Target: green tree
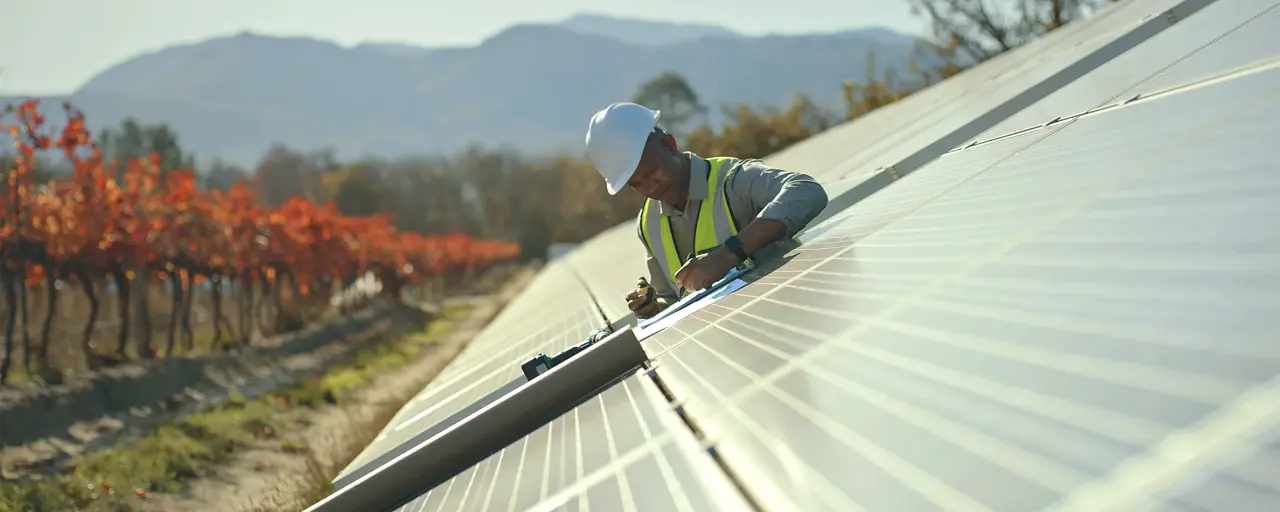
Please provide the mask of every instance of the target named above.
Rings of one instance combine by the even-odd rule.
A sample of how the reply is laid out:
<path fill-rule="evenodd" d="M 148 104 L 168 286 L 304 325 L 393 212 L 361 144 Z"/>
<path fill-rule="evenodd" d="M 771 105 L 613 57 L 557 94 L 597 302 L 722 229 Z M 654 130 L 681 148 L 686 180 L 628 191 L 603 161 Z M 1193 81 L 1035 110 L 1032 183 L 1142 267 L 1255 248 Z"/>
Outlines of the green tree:
<path fill-rule="evenodd" d="M 387 201 L 389 195 L 383 183 L 382 177 L 371 163 L 358 163 L 353 165 L 339 169 L 330 174 L 341 174 L 341 179 L 332 190 L 333 200 L 341 213 L 348 216 L 369 216 L 385 210 L 389 210 L 390 205 Z"/>
<path fill-rule="evenodd" d="M 834 125 L 834 116 L 826 112 L 804 95 L 797 95 L 792 104 L 785 110 L 770 106 L 754 108 L 744 104 L 723 107 L 727 121 L 725 125 L 719 132 L 705 123 L 694 130 L 685 138 L 684 146 L 698 154 L 708 156 L 733 156 L 741 158 L 762 158 L 803 140 Z"/>
<path fill-rule="evenodd" d="M 247 180 L 248 176 L 245 170 L 235 165 L 227 163 L 221 159 L 215 158 L 210 164 L 207 170 L 203 175 L 202 184 L 205 189 L 212 190 L 227 190 L 239 180 Z"/>
<path fill-rule="evenodd" d="M 252 178 L 261 193 L 260 197 L 264 204 L 277 207 L 291 197 L 298 197 L 312 201 L 317 201 L 323 198 L 322 177 L 323 167 L 327 162 L 318 160 L 315 155 L 309 155 L 294 150 L 283 144 L 276 144 L 264 155 L 253 172 Z"/>
<path fill-rule="evenodd" d="M 674 72 L 665 72 L 641 85 L 631 101 L 662 112 L 661 124 L 674 133 L 682 133 L 685 126 L 707 112 L 707 108 L 701 103 L 697 95 L 682 76 Z"/>
<path fill-rule="evenodd" d="M 154 151 L 159 157 L 161 173 L 171 170 L 193 169 L 195 165 L 194 156 L 183 149 L 176 133 L 168 124 L 163 123 L 144 125 L 131 117 L 125 119 L 117 129 L 105 128 L 97 138 L 97 143 L 102 150 L 106 162 L 117 162 L 121 164 L 116 171 L 118 180 L 123 174 L 124 166 L 129 159 L 138 158 L 145 158 Z"/>

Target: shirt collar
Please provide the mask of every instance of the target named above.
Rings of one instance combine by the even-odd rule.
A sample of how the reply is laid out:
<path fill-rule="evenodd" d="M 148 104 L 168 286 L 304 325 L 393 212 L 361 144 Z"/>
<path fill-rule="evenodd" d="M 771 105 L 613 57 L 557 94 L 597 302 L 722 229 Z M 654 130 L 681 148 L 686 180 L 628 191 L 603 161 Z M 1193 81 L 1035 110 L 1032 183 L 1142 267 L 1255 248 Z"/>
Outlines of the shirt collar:
<path fill-rule="evenodd" d="M 709 192 L 707 184 L 709 169 L 709 164 L 702 158 L 690 152 L 685 152 L 690 161 L 689 184 L 687 201 L 682 211 L 673 206 L 660 201 L 658 203 L 658 210 L 661 215 L 671 217 L 682 217 L 684 213 L 689 211 L 694 202 L 699 202 L 709 197 Z"/>

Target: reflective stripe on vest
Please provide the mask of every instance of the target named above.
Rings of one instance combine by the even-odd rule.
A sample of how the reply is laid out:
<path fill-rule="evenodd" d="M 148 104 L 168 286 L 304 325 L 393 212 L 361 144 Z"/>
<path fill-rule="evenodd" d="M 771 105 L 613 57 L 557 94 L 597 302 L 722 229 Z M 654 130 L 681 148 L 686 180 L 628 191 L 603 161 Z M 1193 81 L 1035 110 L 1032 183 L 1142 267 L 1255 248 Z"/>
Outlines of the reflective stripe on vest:
<path fill-rule="evenodd" d="M 737 227 L 732 218 L 724 189 L 725 179 L 728 173 L 737 163 L 737 159 L 727 157 L 705 158 L 709 164 L 708 181 L 708 200 L 701 200 L 695 229 L 694 252 L 699 254 L 717 247 L 730 237 L 737 234 Z M 670 225 L 670 219 L 660 214 L 656 208 L 651 208 L 652 200 L 646 199 L 642 208 L 641 217 L 643 224 L 642 234 L 646 243 L 674 288 L 675 284 L 675 274 L 685 262 L 677 252 Z"/>

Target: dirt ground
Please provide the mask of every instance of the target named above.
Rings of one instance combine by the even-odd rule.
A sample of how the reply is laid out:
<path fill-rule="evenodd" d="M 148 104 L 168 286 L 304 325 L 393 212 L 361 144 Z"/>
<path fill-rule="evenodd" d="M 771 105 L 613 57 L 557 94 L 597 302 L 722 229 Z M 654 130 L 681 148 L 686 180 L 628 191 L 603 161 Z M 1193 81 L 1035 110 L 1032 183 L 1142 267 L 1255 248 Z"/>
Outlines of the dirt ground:
<path fill-rule="evenodd" d="M 63 461 L 76 454 L 106 447 L 118 442 L 132 440 L 151 431 L 160 424 L 189 414 L 205 405 L 214 398 L 189 387 L 181 397 L 184 401 L 163 409 L 148 406 L 110 414 L 94 420 L 74 423 L 68 428 L 65 434 L 47 437 L 24 445 L 0 447 L 0 475 L 7 479 L 14 479 L 29 473 L 47 472 L 55 463 Z M 292 376 L 323 371 L 340 354 L 358 348 L 355 342 L 343 342 L 324 346 L 318 349 L 273 360 L 265 360 L 258 364 L 245 367 L 253 372 L 224 377 L 228 381 L 237 381 L 236 388 L 243 393 L 257 394 L 281 387 Z M 15 460 L 22 469 L 15 468 Z"/>
<path fill-rule="evenodd" d="M 160 511 L 200 511 L 299 510 L 310 505 L 315 498 L 316 476 L 315 465 L 319 464 L 326 473 L 339 471 L 381 428 L 392 412 L 419 391 L 465 347 L 504 306 L 520 292 L 533 275 L 534 270 L 524 269 L 494 295 L 461 298 L 473 307 L 466 318 L 452 326 L 444 337 L 417 360 L 381 377 L 359 391 L 354 400 L 309 411 L 301 431 L 283 433 L 280 441 L 263 442 L 253 448 L 239 452 L 213 476 L 192 481 L 180 495 L 155 494 L 148 497 L 146 509 Z M 281 449 L 281 441 L 309 447 L 316 453 L 312 458 L 301 452 Z"/>

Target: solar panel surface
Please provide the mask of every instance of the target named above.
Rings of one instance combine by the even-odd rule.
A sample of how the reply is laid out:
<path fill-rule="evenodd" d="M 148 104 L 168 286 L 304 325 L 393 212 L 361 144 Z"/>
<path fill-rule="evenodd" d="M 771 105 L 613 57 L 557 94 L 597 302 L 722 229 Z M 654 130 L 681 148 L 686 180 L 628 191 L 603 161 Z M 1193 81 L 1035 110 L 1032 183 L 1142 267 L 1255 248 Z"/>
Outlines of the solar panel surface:
<path fill-rule="evenodd" d="M 1197 12 L 1189 23 L 1176 23 L 1152 37 L 1149 41 L 1119 56 L 987 130 L 972 140 L 982 141 L 1042 125 L 1058 118 L 1078 114 L 1108 104 L 1126 100 L 1138 94 L 1148 94 L 1185 84 L 1204 80 L 1216 75 L 1269 62 L 1274 65 L 1280 45 L 1273 35 L 1280 13 L 1275 0 L 1219 0 Z"/>
<path fill-rule="evenodd" d="M 690 431 L 666 410 L 668 403 L 642 373 L 618 383 L 568 413 L 399 509 L 404 512 L 585 509 L 610 510 L 654 510 L 693 511 L 743 508 L 740 497 L 702 451 Z"/>
<path fill-rule="evenodd" d="M 1132 0 L 1010 52 L 944 83 L 769 158 L 771 165 L 813 173 L 834 197 L 885 164 L 916 161 L 914 171 L 853 205 L 835 205 L 795 252 L 752 275 L 749 285 L 642 342 L 671 396 L 665 398 L 645 374 L 630 377 L 400 510 L 907 510 L 943 508 L 981 510 L 1266 510 L 1280 499 L 1280 229 L 1280 182 L 1274 150 L 1280 119 L 1280 12 L 1265 0 Z M 390 424 L 359 460 L 369 461 L 519 376 L 518 364 L 539 350 L 550 353 L 577 342 L 604 323 L 591 296 L 612 320 L 627 314 L 619 299 L 645 271 L 632 223 L 599 235 L 552 265 Z"/>
<path fill-rule="evenodd" d="M 562 263 L 550 263 L 530 284 L 527 290 L 509 305 L 427 386 L 401 409 L 375 439 L 336 479 L 339 486 L 349 483 L 350 478 L 373 468 L 365 466 L 369 463 L 395 454 L 411 445 L 410 441 L 482 398 L 523 377 L 519 365 L 539 352 L 554 353 L 578 343 L 593 331 L 604 326 L 604 321 L 593 305 L 590 297 Z"/>
<path fill-rule="evenodd" d="M 1028 44 L 990 60 L 938 86 L 923 90 L 851 123 L 843 124 L 769 158 L 769 164 L 788 169 L 802 169 L 820 179 L 833 200 L 819 220 L 824 220 L 892 181 L 885 175 L 866 190 L 858 189 L 883 170 L 897 177 L 913 171 L 942 154 L 972 139 L 1006 118 L 1170 26 L 1171 22 L 1194 14 L 1212 0 L 1147 0 L 1120 2 L 1083 23 L 1070 24 Z"/>
<path fill-rule="evenodd" d="M 1002 510 L 1042 509 L 1097 481 L 1108 482 L 1127 459 L 1143 460 L 1171 436 L 1241 419 L 1234 403 L 1249 392 L 1275 399 L 1279 368 L 1280 242 L 1273 219 L 1280 219 L 1280 185 L 1268 142 L 1280 127 L 1279 71 L 1140 103 L 1079 121 L 1040 140 L 1012 139 L 986 147 L 1026 146 L 905 217 L 818 261 L 803 262 L 782 283 L 752 284 L 737 293 L 737 301 L 678 328 L 656 370 L 687 400 L 686 407 L 748 484 L 789 510 L 915 510 L 956 506 Z M 940 160 L 867 201 L 889 199 L 915 181 L 955 172 L 966 151 Z M 1084 510 L 1137 510 L 1164 489 L 1123 497 L 1100 497 Z M 1280 401 L 1245 403 L 1263 409 L 1274 427 Z M 1219 495 L 1215 510 L 1240 510 L 1231 495 Z M 1206 102 L 1223 107 L 1210 111 L 1192 107 Z M 1184 469 L 1191 474 L 1204 470 L 1198 462 Z M 1159 483 L 1176 490 L 1179 479 Z"/>

